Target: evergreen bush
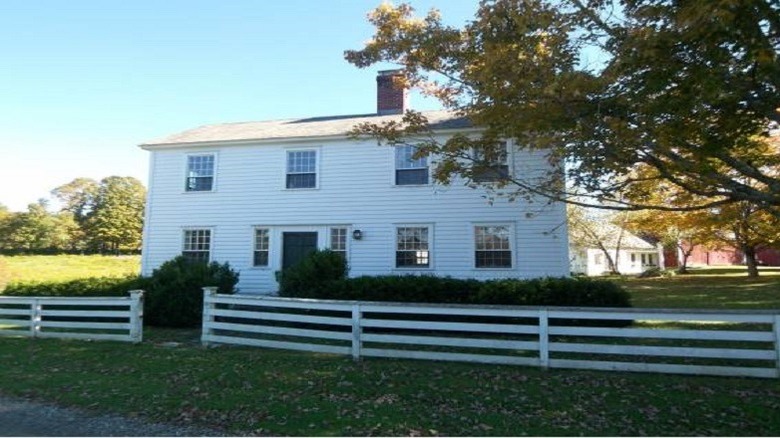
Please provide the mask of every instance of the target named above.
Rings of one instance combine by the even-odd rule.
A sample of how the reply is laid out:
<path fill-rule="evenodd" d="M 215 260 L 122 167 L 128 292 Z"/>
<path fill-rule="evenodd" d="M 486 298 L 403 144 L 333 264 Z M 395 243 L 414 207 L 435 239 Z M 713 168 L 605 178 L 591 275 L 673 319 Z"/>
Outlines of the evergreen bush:
<path fill-rule="evenodd" d="M 346 278 L 348 270 L 347 262 L 342 255 L 330 250 L 317 250 L 308 255 L 296 265 L 277 273 L 277 277 L 279 284 L 279 295 L 287 297 L 330 298 L 334 290 L 333 283 Z"/>
<path fill-rule="evenodd" d="M 216 262 L 207 263 L 203 262 L 194 262 L 179 255 L 155 269 L 150 277 L 146 279 L 145 318 L 145 323 L 153 326 L 176 327 L 199 327 L 202 322 L 203 294 L 202 288 L 206 286 L 218 286 L 218 292 L 224 294 L 231 294 L 237 291 L 235 287 L 238 282 L 239 274 L 231 268 L 228 263 L 220 264 Z"/>

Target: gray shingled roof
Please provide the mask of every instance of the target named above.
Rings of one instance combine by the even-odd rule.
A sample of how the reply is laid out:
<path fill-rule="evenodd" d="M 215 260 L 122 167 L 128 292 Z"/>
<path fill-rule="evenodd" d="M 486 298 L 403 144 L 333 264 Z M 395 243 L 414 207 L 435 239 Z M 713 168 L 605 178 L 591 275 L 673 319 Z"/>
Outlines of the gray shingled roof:
<path fill-rule="evenodd" d="M 183 144 L 254 140 L 263 140 L 336 136 L 344 135 L 356 125 L 365 122 L 379 123 L 394 120 L 400 120 L 402 115 L 389 115 L 381 116 L 374 114 L 334 116 L 251 122 L 229 123 L 202 126 L 142 144 L 142 147 Z M 458 117 L 447 111 L 429 111 L 423 113 L 428 119 L 433 130 L 463 129 L 472 127 L 471 121 L 463 117 Z"/>

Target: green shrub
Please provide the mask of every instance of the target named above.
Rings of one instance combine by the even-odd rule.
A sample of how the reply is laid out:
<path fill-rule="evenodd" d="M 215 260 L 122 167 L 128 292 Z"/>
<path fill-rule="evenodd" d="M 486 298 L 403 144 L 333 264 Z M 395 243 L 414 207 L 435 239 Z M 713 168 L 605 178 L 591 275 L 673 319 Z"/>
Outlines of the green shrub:
<path fill-rule="evenodd" d="M 609 307 L 630 307 L 630 296 L 619 284 L 605 280 L 594 280 L 587 278 L 552 278 L 525 280 L 511 279 L 482 281 L 471 279 L 460 279 L 422 275 L 408 275 L 404 276 L 366 276 L 319 283 L 310 289 L 306 289 L 304 284 L 300 284 L 293 294 L 287 293 L 289 289 L 280 291 L 280 296 L 328 299 L 374 301 L 442 303 L 538 306 Z"/>
<path fill-rule="evenodd" d="M 386 301 L 439 303 L 443 302 L 452 303 L 468 303 L 470 295 L 477 291 L 481 283 L 476 280 L 463 280 L 446 277 L 437 277 L 425 275 L 410 275 L 406 276 L 368 276 L 346 279 L 331 283 L 330 287 L 320 290 L 320 297 L 347 300 Z"/>
<path fill-rule="evenodd" d="M 239 278 L 239 274 L 230 268 L 229 264 L 194 262 L 183 257 L 179 256 L 156 268 L 146 282 L 146 294 L 144 310 L 146 323 L 153 326 L 176 327 L 197 327 L 201 325 L 202 321 L 203 293 L 202 288 L 206 286 L 217 286 L 219 293 L 231 294 L 236 292 L 235 286 Z"/>
<path fill-rule="evenodd" d="M 348 271 L 348 266 L 343 256 L 330 250 L 316 250 L 303 259 L 299 263 L 277 274 L 279 285 L 279 295 L 287 297 L 325 298 L 333 288 L 332 283 L 345 279 Z"/>
<path fill-rule="evenodd" d="M 11 296 L 59 296 L 66 297 L 116 296 L 127 296 L 129 290 L 143 289 L 145 285 L 145 279 L 137 276 L 129 276 L 125 277 L 94 277 L 64 281 L 45 281 L 41 282 L 29 281 L 22 282 L 18 281 L 9 283 L 6 288 L 2 291 L 2 295 Z"/>

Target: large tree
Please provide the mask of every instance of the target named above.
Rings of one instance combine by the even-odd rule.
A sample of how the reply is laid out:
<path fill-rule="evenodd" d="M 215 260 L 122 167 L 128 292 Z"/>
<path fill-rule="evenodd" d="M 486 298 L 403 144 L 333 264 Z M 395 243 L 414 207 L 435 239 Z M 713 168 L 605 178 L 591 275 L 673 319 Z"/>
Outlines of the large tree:
<path fill-rule="evenodd" d="M 715 231 L 714 236 L 724 244 L 738 249 L 742 252 L 749 277 L 759 277 L 757 251 L 763 247 L 780 246 L 780 219 L 776 216 L 768 214 L 766 210 L 746 202 L 738 202 L 723 206 L 713 211 L 709 218 L 709 222 Z"/>
<path fill-rule="evenodd" d="M 117 251 L 121 249 L 135 250 L 140 249 L 143 224 L 146 190 L 142 183 L 133 177 L 125 177 L 111 176 L 101 180 L 90 212 L 88 216 L 86 228 L 89 236 L 102 250 Z"/>
<path fill-rule="evenodd" d="M 346 51 L 346 60 L 361 68 L 386 61 L 403 66 L 405 75 L 398 85 L 415 86 L 440 100 L 444 106 L 483 128 L 479 136 L 456 135 L 442 142 L 430 134 L 423 114 L 408 111 L 401 123 L 358 125 L 355 134 L 372 136 L 391 144 L 412 141 L 421 146 L 420 154 L 433 153 L 440 157 L 436 176 L 444 183 L 454 176 L 471 177 L 473 149 L 483 150 L 481 157 L 497 156 L 498 139 L 513 138 L 521 148 L 548 150 L 551 162 L 566 164 L 563 172 L 558 165 L 540 179 L 516 175 L 504 181 L 514 196 L 538 196 L 617 209 L 696 209 L 743 201 L 777 215 L 780 208 L 780 148 L 769 134 L 770 119 L 775 118 L 780 98 L 780 2 L 769 0 L 589 0 L 482 0 L 474 19 L 461 28 L 445 25 L 436 10 L 419 19 L 409 5 L 382 4 L 368 16 L 376 34 L 362 49 Z M 632 172 L 638 164 L 654 170 L 644 177 L 668 182 L 696 196 L 690 204 L 672 205 L 622 196 L 639 181 Z"/>
<path fill-rule="evenodd" d="M 680 271 L 685 273 L 688 258 L 696 246 L 703 246 L 711 248 L 728 247 L 739 249 L 745 255 L 745 263 L 750 277 L 758 277 L 756 253 L 759 248 L 780 244 L 780 218 L 772 214 L 768 208 L 745 201 L 738 201 L 706 209 L 683 211 L 643 211 L 634 214 L 629 226 L 633 230 L 656 236 L 668 245 L 676 245 L 682 256 Z M 629 199 L 639 199 L 671 206 L 682 206 L 707 202 L 699 197 L 668 181 L 657 182 L 645 176 L 655 173 L 655 169 L 648 166 L 640 166 L 632 173 L 635 179 L 645 181 L 637 183 L 624 194 Z"/>
<path fill-rule="evenodd" d="M 72 215 L 68 212 L 53 214 L 47 210 L 47 202 L 44 198 L 35 203 L 29 204 L 27 212 L 11 213 L 8 218 L 0 223 L 0 248 L 5 249 L 32 251 L 57 250 L 72 250 L 73 234 L 78 232 L 79 228 Z"/>
<path fill-rule="evenodd" d="M 62 203 L 62 210 L 71 212 L 79 224 L 84 224 L 94 206 L 95 200 L 100 186 L 96 181 L 90 178 L 77 178 L 72 181 L 57 187 L 50 193 Z"/>

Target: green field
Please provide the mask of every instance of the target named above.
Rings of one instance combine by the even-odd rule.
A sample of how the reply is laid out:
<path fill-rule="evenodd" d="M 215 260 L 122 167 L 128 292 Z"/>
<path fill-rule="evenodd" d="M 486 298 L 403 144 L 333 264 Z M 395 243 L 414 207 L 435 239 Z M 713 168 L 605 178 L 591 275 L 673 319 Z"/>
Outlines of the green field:
<path fill-rule="evenodd" d="M 91 255 L 35 255 L 33 256 L 0 256 L 0 290 L 8 283 L 13 281 L 28 282 L 63 281 L 89 277 L 121 277 L 140 273 L 140 256 L 113 256 Z"/>

